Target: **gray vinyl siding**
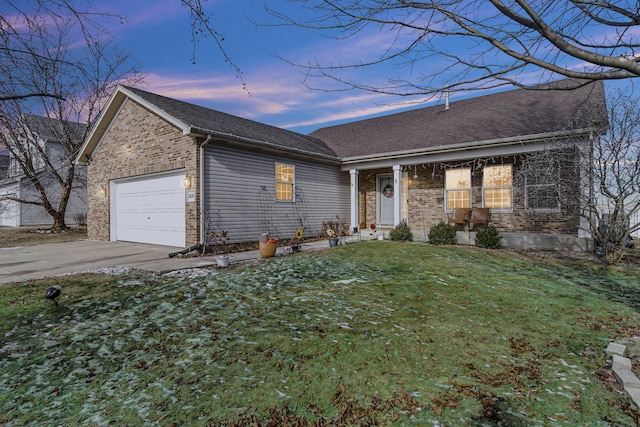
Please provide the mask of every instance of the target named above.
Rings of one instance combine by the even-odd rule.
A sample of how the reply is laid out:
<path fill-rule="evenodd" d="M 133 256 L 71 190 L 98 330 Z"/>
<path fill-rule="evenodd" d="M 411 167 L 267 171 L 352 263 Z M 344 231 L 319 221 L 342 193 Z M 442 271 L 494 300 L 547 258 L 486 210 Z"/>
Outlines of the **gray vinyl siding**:
<path fill-rule="evenodd" d="M 27 226 L 49 226 L 53 224 L 53 219 L 42 206 L 25 203 L 18 203 L 16 209 L 11 211 L 11 215 L 3 214 L 4 218 L 0 221 L 0 225 Z M 86 166 L 76 166 L 73 186 L 65 213 L 65 221 L 67 225 L 76 224 L 76 214 L 86 215 L 87 210 L 86 195 Z M 13 193 L 23 200 L 40 202 L 40 195 L 29 179 L 25 177 L 21 170 L 17 170 L 13 177 L 0 184 L 0 194 L 7 193 Z M 73 160 L 68 156 L 60 143 L 53 141 L 47 141 L 46 146 L 47 156 L 57 169 L 58 173 L 64 176 L 69 165 Z M 39 174 L 39 179 L 43 186 L 48 197 L 54 208 L 58 207 L 60 191 L 60 185 L 49 169 L 44 167 L 44 162 L 40 161 L 41 170 Z M 8 191 L 14 187 L 18 190 Z"/>
<path fill-rule="evenodd" d="M 19 207 L 18 202 L 6 200 L 0 200 L 0 227 L 1 226 L 15 227 L 19 226 Z M 0 184 L 0 199 L 3 196 L 7 196 L 18 197 L 20 194 L 20 189 L 18 183 L 10 181 L 7 181 Z"/>
<path fill-rule="evenodd" d="M 81 214 L 86 215 L 87 210 L 86 195 L 86 168 L 82 167 L 77 167 L 74 182 L 74 188 L 72 189 L 65 214 L 65 221 L 68 226 L 76 223 L 75 219 L 77 214 Z M 49 226 L 53 224 L 53 220 L 42 206 L 24 203 L 20 203 L 18 207 L 19 215 L 17 222 L 17 226 Z M 25 178 L 20 178 L 19 181 L 20 188 L 19 197 L 24 200 L 40 201 L 40 195 L 29 180 Z M 59 200 L 59 184 L 54 178 L 44 179 L 40 179 L 45 185 L 45 190 L 52 204 L 57 208 Z"/>
<path fill-rule="evenodd" d="M 209 221 L 210 227 L 218 231 L 227 231 L 232 242 L 256 242 L 260 234 L 268 232 L 282 240 L 292 239 L 295 235 L 295 231 L 303 225 L 307 237 L 317 236 L 321 234 L 323 221 L 334 219 L 338 216 L 346 222 L 350 221 L 349 174 L 341 171 L 339 164 L 321 164 L 310 161 L 266 154 L 219 146 L 206 146 L 205 150 L 204 167 L 204 212 Z M 295 166 L 295 184 L 296 198 L 295 202 L 275 202 L 275 166 L 276 162 Z"/>

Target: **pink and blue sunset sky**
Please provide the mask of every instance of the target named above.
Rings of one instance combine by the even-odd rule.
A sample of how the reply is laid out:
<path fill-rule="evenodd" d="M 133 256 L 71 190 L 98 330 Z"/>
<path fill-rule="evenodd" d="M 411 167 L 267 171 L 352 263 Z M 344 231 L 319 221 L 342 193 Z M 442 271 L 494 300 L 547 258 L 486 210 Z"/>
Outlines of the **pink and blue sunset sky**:
<path fill-rule="evenodd" d="M 271 25 L 279 22 L 265 10 L 265 0 L 208 0 L 203 2 L 212 15 L 213 26 L 225 37 L 223 47 L 242 72 L 241 81 L 209 38 L 200 39 L 195 52 L 195 64 L 191 61 L 194 55 L 189 14 L 179 0 L 112 0 L 105 2 L 95 0 L 92 4 L 95 9 L 127 16 L 126 21 L 110 20 L 105 24 L 118 47 L 130 53 L 146 77 L 140 88 L 149 91 L 261 122 L 303 133 L 334 124 L 436 103 L 444 103 L 444 94 L 437 94 L 429 98 L 406 98 L 361 91 L 341 91 L 311 90 L 302 83 L 304 71 L 278 58 L 282 57 L 294 63 L 319 62 L 337 64 L 351 61 L 355 58 L 369 60 L 376 57 L 396 34 L 369 28 L 354 37 L 339 40 L 328 38 L 316 31 L 291 26 Z M 387 76 L 385 71 L 355 70 L 352 76 L 370 85 L 384 85 Z M 267 0 L 268 6 L 298 18 L 309 12 L 299 8 L 299 3 L 277 0 Z M 389 72 L 416 76 L 422 67 L 434 67 L 434 60 L 403 69 L 389 68 Z M 524 78 L 526 83 L 540 83 L 540 73 L 534 72 Z M 312 85 L 330 89 L 332 82 L 328 80 L 313 80 Z M 623 81 L 609 85 L 633 87 L 633 82 Z M 479 96 L 483 92 L 474 92 L 471 96 Z M 241 82 L 246 82 L 246 91 Z"/>
<path fill-rule="evenodd" d="M 215 27 L 224 37 L 224 48 L 241 71 L 247 90 L 209 38 L 200 39 L 195 52 L 196 62 L 192 63 L 193 48 L 188 14 L 178 0 L 154 0 L 151 7 L 141 2 L 117 0 L 111 3 L 107 10 L 125 14 L 129 19 L 122 24 L 108 26 L 119 46 L 129 51 L 135 57 L 146 77 L 142 89 L 251 119 L 304 133 L 329 124 L 394 111 L 404 107 L 398 104 L 406 101 L 399 98 L 359 91 L 339 92 L 312 90 L 300 82 L 305 78 L 303 71 L 278 58 L 282 57 L 295 63 L 306 63 L 318 58 L 326 62 L 338 63 L 352 58 L 355 54 L 377 53 L 383 43 L 382 38 L 392 36 L 381 33 L 336 42 L 313 31 L 289 26 L 271 26 L 277 20 L 266 11 L 263 0 L 210 0 L 205 3 L 211 10 Z M 293 12 L 290 3 L 280 2 L 288 13 Z M 325 81 L 325 87 L 330 87 L 331 82 Z"/>

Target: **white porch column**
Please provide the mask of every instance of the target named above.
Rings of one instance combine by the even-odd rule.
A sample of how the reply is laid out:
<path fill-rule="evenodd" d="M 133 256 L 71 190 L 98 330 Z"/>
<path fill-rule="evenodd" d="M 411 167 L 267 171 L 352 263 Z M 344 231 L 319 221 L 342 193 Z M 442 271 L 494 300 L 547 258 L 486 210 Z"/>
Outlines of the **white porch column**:
<path fill-rule="evenodd" d="M 351 231 L 355 230 L 359 225 L 359 202 L 358 198 L 359 194 L 359 171 L 356 169 L 350 169 L 350 203 L 351 207 L 350 214 L 350 221 Z"/>
<path fill-rule="evenodd" d="M 402 199 L 403 201 L 402 192 L 402 165 L 393 165 L 394 181 L 394 196 L 393 200 L 394 206 L 394 216 L 393 223 L 394 227 L 400 224 L 402 217 Z"/>

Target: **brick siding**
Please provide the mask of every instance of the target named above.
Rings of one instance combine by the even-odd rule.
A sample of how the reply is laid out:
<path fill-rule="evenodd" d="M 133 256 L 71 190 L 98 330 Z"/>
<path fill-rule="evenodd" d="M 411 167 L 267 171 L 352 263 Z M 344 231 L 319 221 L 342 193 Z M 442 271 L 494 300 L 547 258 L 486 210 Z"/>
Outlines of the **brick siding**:
<path fill-rule="evenodd" d="M 579 216 L 577 212 L 569 212 L 565 209 L 553 212 L 543 212 L 524 209 L 524 184 L 519 180 L 514 179 L 513 188 L 513 209 L 508 212 L 491 212 L 491 224 L 496 226 L 499 230 L 505 232 L 577 235 L 579 227 Z M 408 225 L 414 230 L 428 230 L 441 221 L 447 222 L 447 213 L 444 206 L 444 196 L 445 170 L 428 166 L 425 168 L 417 167 L 418 179 L 413 179 L 413 171 L 409 173 L 408 208 Z M 387 174 L 392 173 L 392 168 L 387 169 L 365 170 L 360 171 L 359 200 L 360 204 L 359 224 L 368 226 L 376 221 L 377 208 L 376 201 L 376 176 L 380 174 Z M 472 207 L 482 207 L 482 173 L 475 173 L 472 177 Z M 518 165 L 512 158 L 504 162 L 514 164 L 514 176 Z"/>
<path fill-rule="evenodd" d="M 185 219 L 187 246 L 199 242 L 199 202 L 198 179 L 199 173 L 198 146 L 192 137 L 183 135 L 180 130 L 132 100 L 127 100 L 117 115 L 92 156 L 88 169 L 87 195 L 88 209 L 88 238 L 95 240 L 110 240 L 110 198 L 109 185 L 112 180 L 183 169 L 192 179 L 192 189 L 196 190 L 196 203 L 186 203 Z M 106 194 L 102 194 L 102 189 L 107 189 Z"/>

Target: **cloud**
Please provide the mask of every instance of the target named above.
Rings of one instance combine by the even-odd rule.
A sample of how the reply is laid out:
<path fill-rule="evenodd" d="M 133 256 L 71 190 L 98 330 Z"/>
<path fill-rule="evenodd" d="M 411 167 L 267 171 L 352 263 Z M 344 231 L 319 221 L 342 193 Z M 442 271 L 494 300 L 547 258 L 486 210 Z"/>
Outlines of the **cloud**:
<path fill-rule="evenodd" d="M 110 31 L 115 32 L 130 30 L 144 30 L 144 25 L 150 23 L 156 23 L 160 21 L 175 20 L 176 15 L 187 15 L 186 10 L 180 5 L 180 1 L 172 0 L 154 0 L 154 4 L 151 8 L 147 3 L 128 0 L 114 0 L 100 4 L 100 12 L 104 13 L 120 15 L 126 18 L 123 22 L 116 20 L 112 22 L 108 27 Z"/>
<path fill-rule="evenodd" d="M 248 86 L 246 90 L 237 78 L 227 75 L 220 76 L 200 75 L 196 76 L 190 75 L 152 73 L 148 74 L 143 88 L 152 92 L 233 114 L 257 120 L 267 118 L 273 119 L 277 115 L 287 113 L 300 107 L 309 96 L 308 91 L 299 85 L 273 75 L 254 80 L 251 76 L 247 76 Z"/>
<path fill-rule="evenodd" d="M 186 76 L 179 74 L 155 72 L 147 75 L 143 89 L 169 97 L 182 100 L 224 112 L 290 129 L 305 128 L 316 125 L 361 118 L 405 109 L 417 103 L 423 104 L 432 101 L 432 98 L 398 102 L 401 98 L 367 92 L 326 92 L 310 90 L 291 78 L 290 74 L 279 72 L 275 69 L 266 72 L 262 70 L 247 76 L 248 90 L 244 90 L 238 79 L 228 75 L 214 76 L 207 74 Z"/>

